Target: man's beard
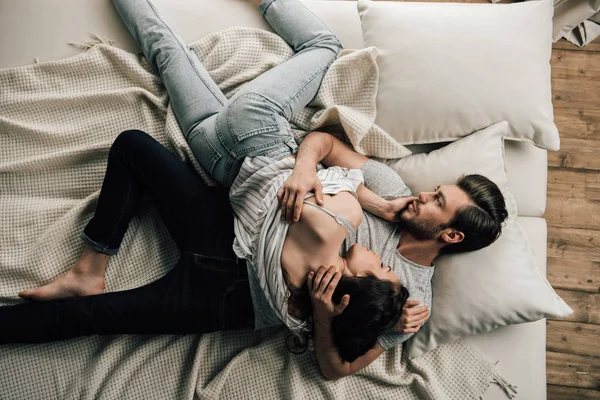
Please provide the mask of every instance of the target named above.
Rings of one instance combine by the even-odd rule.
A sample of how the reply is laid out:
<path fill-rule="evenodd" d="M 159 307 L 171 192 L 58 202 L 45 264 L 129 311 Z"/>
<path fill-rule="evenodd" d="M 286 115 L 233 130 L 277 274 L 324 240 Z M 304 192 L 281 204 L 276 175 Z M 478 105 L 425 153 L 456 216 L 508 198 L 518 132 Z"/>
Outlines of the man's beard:
<path fill-rule="evenodd" d="M 443 230 L 443 226 L 438 225 L 427 221 L 418 221 L 413 218 L 409 219 L 401 217 L 401 224 L 405 230 L 412 234 L 416 239 L 421 240 L 431 240 L 436 238 L 439 233 Z"/>

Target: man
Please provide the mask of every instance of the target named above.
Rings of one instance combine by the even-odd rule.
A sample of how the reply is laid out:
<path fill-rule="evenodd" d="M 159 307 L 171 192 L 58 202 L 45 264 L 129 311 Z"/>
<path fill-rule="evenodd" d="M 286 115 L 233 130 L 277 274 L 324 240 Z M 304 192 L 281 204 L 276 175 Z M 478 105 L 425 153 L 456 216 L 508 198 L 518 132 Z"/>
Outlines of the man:
<path fill-rule="evenodd" d="M 417 332 L 430 315 L 428 309 L 431 305 L 431 280 L 434 269 L 434 261 L 439 255 L 477 250 L 494 242 L 500 234 L 502 224 L 508 216 L 503 196 L 495 184 L 481 175 L 467 175 L 458 180 L 455 184 L 441 185 L 431 192 L 422 192 L 407 201 L 406 197 L 411 196 L 410 190 L 391 168 L 357 153 L 344 143 L 327 133 L 313 132 L 304 139 L 298 150 L 294 171 L 278 194 L 284 214 L 289 222 L 297 221 L 301 213 L 304 194 L 313 190 L 318 203 L 322 202 L 321 184 L 316 177 L 315 168 L 319 162 L 327 166 L 337 165 L 350 169 L 359 169 L 363 172 L 365 185 L 369 190 L 389 201 L 384 203 L 372 203 L 369 197 L 357 192 L 365 217 L 355 235 L 348 236 L 344 245 L 346 251 L 355 243 L 366 246 L 380 255 L 384 265 L 389 265 L 409 291 L 411 300 L 406 304 L 411 307 L 405 311 L 394 331 L 380 337 L 376 346 L 366 354 L 365 361 L 376 359 L 382 352 L 404 341 Z M 329 327 L 326 320 L 321 324 L 315 323 L 316 346 L 324 348 L 330 345 Z M 333 366 L 321 365 L 322 370 L 335 370 Z"/>

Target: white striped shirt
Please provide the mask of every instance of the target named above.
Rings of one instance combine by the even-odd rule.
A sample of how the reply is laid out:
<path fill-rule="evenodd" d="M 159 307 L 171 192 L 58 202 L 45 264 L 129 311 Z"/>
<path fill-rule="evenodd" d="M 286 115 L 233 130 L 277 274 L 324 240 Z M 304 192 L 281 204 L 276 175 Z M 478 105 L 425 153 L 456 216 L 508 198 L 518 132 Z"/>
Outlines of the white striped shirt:
<path fill-rule="evenodd" d="M 306 321 L 302 321 L 288 314 L 288 298 L 290 294 L 284 279 L 281 267 L 281 252 L 289 225 L 281 219 L 281 210 L 276 197 L 278 192 L 292 172 L 295 165 L 295 158 L 289 157 L 279 160 L 261 156 L 250 158 L 246 158 L 230 191 L 230 199 L 234 213 L 234 225 L 235 237 L 233 249 L 238 257 L 246 259 L 255 314 L 255 329 L 261 329 L 270 326 L 284 324 L 294 332 L 299 333 L 308 329 Z M 346 190 L 356 195 L 356 190 L 363 181 L 363 176 L 361 170 L 350 170 L 339 167 L 324 168 L 320 163 L 317 167 L 317 175 L 323 186 L 323 194 L 335 194 Z M 306 197 L 315 195 L 309 192 Z"/>

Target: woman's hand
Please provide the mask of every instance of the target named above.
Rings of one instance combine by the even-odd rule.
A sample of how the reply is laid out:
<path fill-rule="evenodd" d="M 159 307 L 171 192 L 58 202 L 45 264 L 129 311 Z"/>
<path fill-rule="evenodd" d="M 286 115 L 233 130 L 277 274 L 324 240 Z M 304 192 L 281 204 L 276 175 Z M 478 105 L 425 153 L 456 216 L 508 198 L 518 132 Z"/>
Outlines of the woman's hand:
<path fill-rule="evenodd" d="M 410 204 L 419 198 L 412 196 L 410 197 L 401 197 L 391 200 L 387 201 L 388 205 L 385 214 L 381 217 L 391 222 L 400 222 L 400 216 L 401 212 L 407 208 Z"/>
<path fill-rule="evenodd" d="M 393 329 L 394 331 L 402 333 L 416 333 L 425 322 L 429 318 L 430 314 L 428 310 L 428 306 L 424 306 L 416 307 L 420 304 L 418 301 L 408 300 L 405 305 L 400 319 Z"/>
<path fill-rule="evenodd" d="M 315 199 L 318 205 L 323 205 L 322 183 L 317 176 L 315 169 L 303 169 L 295 168 L 282 187 L 279 191 L 277 195 L 282 211 L 282 216 L 288 223 L 297 222 L 301 214 L 305 194 L 311 191 L 315 191 Z"/>
<path fill-rule="evenodd" d="M 307 283 L 313 307 L 313 319 L 315 323 L 321 323 L 330 322 L 336 316 L 341 314 L 348 305 L 351 297 L 347 294 L 342 297 L 340 304 L 334 304 L 332 300 L 332 296 L 336 287 L 342 276 L 342 272 L 336 272 L 336 266 L 325 267 L 327 266 L 321 266 L 316 274 L 312 271 L 308 274 Z"/>

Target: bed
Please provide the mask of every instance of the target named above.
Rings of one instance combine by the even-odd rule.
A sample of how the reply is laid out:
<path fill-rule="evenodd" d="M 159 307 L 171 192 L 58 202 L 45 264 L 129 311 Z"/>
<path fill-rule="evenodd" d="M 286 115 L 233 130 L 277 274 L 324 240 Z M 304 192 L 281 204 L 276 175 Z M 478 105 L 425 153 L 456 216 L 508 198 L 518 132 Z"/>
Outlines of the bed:
<path fill-rule="evenodd" d="M 114 46 L 132 52 L 140 51 L 126 30 L 109 0 L 80 1 L 76 0 L 16 1 L 0 0 L 0 69 L 62 59 L 80 54 L 82 47 L 68 46 L 68 42 L 84 43 L 90 40 L 90 32 L 114 41 Z M 545 319 L 535 322 L 513 325 L 466 338 L 466 342 L 477 348 L 492 362 L 498 362 L 497 369 L 507 381 L 518 387 L 517 399 L 546 399 L 545 338 Z M 505 141 L 505 150 L 509 188 L 515 197 L 519 212 L 518 220 L 526 233 L 541 272 L 545 275 L 546 257 L 546 225 L 542 215 L 545 209 L 547 170 L 547 152 L 526 141 Z M 230 0 L 155 0 L 154 3 L 162 14 L 188 43 L 215 31 L 234 26 L 254 27 L 269 30 L 268 26 L 248 3 Z M 365 47 L 355 1 L 311 1 L 306 3 L 339 37 L 345 48 L 358 49 Z M 483 397 L 487 400 L 507 398 L 505 392 L 498 386 L 492 384 Z M 72 379 L 69 387 L 57 390 L 53 393 L 70 393 L 79 398 L 83 392 L 73 386 L 85 384 Z M 34 387 L 27 388 L 27 379 L 13 383 L 34 399 L 40 395 Z M 426 146 L 406 146 L 414 152 L 424 151 Z M 110 399 L 112 391 L 102 392 Z M 201 374 L 194 363 L 194 371 Z M 323 392 L 323 397 L 332 396 Z M 0 398 L 4 398 L 0 388 Z"/>

